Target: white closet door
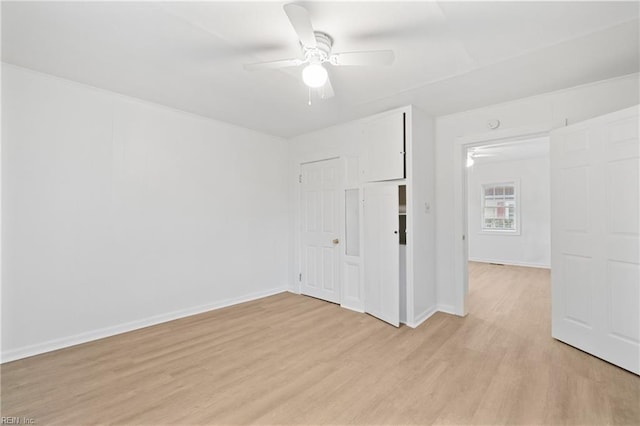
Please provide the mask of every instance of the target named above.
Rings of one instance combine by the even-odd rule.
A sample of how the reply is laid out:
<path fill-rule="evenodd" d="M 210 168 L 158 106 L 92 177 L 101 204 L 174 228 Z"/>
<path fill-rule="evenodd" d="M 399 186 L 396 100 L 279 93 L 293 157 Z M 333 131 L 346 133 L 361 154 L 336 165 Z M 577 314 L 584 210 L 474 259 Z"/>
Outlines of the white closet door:
<path fill-rule="evenodd" d="M 639 244 L 640 212 L 638 108 L 634 107 L 556 130 L 551 135 L 552 329 L 553 337 L 635 373 L 640 375 L 640 261 Z"/>
<path fill-rule="evenodd" d="M 365 160 L 363 170 L 363 178 L 365 182 L 382 181 L 405 178 L 405 114 L 395 112 L 391 114 L 376 118 L 364 124 L 363 150 L 365 154 Z"/>
<path fill-rule="evenodd" d="M 339 243 L 341 216 L 340 163 L 339 159 L 334 159 L 305 164 L 301 166 L 301 252 L 301 293 L 336 303 L 340 303 L 340 260 Z"/>
<path fill-rule="evenodd" d="M 365 312 L 372 315 L 397 327 L 399 326 L 399 216 L 398 185 L 377 185 L 364 187 L 364 205 L 363 209 L 364 229 L 364 250 Z"/>

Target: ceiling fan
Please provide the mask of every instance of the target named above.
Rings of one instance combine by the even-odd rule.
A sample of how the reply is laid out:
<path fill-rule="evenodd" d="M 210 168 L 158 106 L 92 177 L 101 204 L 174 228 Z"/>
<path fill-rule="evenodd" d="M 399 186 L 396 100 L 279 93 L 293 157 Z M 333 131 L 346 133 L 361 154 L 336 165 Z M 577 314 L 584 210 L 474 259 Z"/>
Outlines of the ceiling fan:
<path fill-rule="evenodd" d="M 391 65 L 394 60 L 394 52 L 390 50 L 364 51 L 332 53 L 333 39 L 326 33 L 314 30 L 307 9 L 300 5 L 290 3 L 283 6 L 285 12 L 298 36 L 302 51 L 303 58 L 285 59 L 273 61 L 248 64 L 243 65 L 246 71 L 253 71 L 291 67 L 306 65 L 302 72 L 302 81 L 311 89 L 322 89 L 321 98 L 329 98 L 335 95 L 324 64 L 328 63 L 334 66 L 352 66 Z"/>
<path fill-rule="evenodd" d="M 467 152 L 466 167 L 470 167 L 474 165 L 476 158 L 488 158 L 497 156 L 497 154 L 493 152 L 488 152 L 485 150 L 490 149 L 495 147 L 492 146 L 486 146 L 482 147 L 470 148 Z"/>

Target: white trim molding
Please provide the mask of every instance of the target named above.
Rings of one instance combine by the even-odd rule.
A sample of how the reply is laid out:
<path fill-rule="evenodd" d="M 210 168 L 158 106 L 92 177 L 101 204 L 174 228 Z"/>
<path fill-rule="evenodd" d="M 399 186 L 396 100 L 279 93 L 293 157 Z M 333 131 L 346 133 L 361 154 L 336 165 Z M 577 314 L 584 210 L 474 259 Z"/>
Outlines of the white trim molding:
<path fill-rule="evenodd" d="M 489 263 L 503 265 L 517 266 L 537 268 L 546 269 L 550 269 L 550 264 L 534 263 L 514 261 L 507 261 L 503 260 L 491 259 L 471 258 L 467 259 L 470 261 L 484 263 Z"/>
<path fill-rule="evenodd" d="M 466 189 L 466 149 L 491 141 L 501 141 L 508 140 L 516 142 L 539 136 L 547 136 L 551 130 L 563 126 L 565 122 L 550 122 L 531 126 L 507 129 L 480 134 L 459 136 L 454 141 L 453 148 L 453 195 L 454 207 L 453 211 L 454 223 L 454 280 L 453 284 L 454 292 L 454 314 L 465 317 L 468 312 L 467 302 L 468 286 L 468 270 L 467 266 L 468 258 L 468 231 L 467 222 L 468 218 Z"/>
<path fill-rule="evenodd" d="M 2 352 L 0 363 L 4 363 L 69 347 L 128 332 L 178 319 L 187 317 L 259 299 L 281 293 L 286 292 L 288 287 L 283 286 L 277 288 L 253 293 L 243 296 L 219 301 L 186 309 L 153 316 L 139 320 L 103 328 L 40 343 Z"/>
<path fill-rule="evenodd" d="M 457 316 L 456 310 L 454 306 L 452 305 L 439 304 L 438 303 L 437 308 L 438 311 L 446 314 L 455 315 Z"/>
<path fill-rule="evenodd" d="M 437 306 L 433 306 L 422 313 L 418 315 L 414 318 L 414 321 L 409 321 L 405 324 L 412 328 L 417 328 L 429 318 L 437 312 L 438 312 Z"/>
<path fill-rule="evenodd" d="M 455 306 L 450 305 L 438 304 L 419 315 L 414 321 L 405 323 L 408 327 L 413 328 L 417 328 L 436 313 L 441 312 L 446 314 L 459 316 L 456 312 Z"/>

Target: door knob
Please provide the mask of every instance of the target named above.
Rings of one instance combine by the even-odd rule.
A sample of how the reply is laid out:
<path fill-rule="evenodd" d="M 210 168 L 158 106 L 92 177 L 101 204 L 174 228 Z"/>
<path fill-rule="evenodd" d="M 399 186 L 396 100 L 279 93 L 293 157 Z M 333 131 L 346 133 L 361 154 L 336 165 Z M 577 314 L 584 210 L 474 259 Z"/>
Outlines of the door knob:
<path fill-rule="evenodd" d="M 335 238 L 337 239 L 333 239 L 333 244 L 339 244 L 339 239 Z"/>

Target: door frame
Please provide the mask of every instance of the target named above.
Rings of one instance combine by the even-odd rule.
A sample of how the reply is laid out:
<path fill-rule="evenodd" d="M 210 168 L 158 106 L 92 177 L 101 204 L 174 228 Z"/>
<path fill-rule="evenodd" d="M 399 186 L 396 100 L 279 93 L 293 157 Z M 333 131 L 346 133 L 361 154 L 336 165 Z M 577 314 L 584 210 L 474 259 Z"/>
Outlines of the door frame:
<path fill-rule="evenodd" d="M 454 142 L 453 170 L 454 174 L 454 208 L 453 212 L 454 220 L 454 283 L 454 314 L 465 317 L 468 313 L 467 299 L 468 291 L 468 216 L 467 172 L 466 161 L 467 150 L 472 147 L 508 141 L 518 143 L 536 137 L 548 137 L 552 129 L 566 125 L 566 119 L 561 125 L 543 124 L 542 125 L 493 131 L 487 133 L 458 137 Z"/>
<path fill-rule="evenodd" d="M 302 223 L 301 216 L 302 212 L 301 205 L 302 199 L 301 194 L 302 188 L 298 179 L 296 179 L 295 202 L 294 216 L 295 232 L 294 234 L 296 251 L 295 266 L 292 272 L 294 279 L 294 292 L 298 294 L 302 294 L 302 283 L 298 275 L 302 270 L 302 248 L 301 227 Z M 302 166 L 315 163 L 326 161 L 338 160 L 339 165 L 338 190 L 344 192 L 345 183 L 344 160 L 341 156 L 328 156 L 325 157 L 298 162 L 296 168 L 297 176 L 302 176 Z M 343 299 L 342 293 L 343 285 L 343 276 L 344 250 L 338 249 L 338 287 L 339 300 L 338 303 L 341 304 Z M 339 240 L 344 244 L 345 226 L 344 219 L 339 221 Z M 344 212 L 344 196 L 340 196 L 337 207 L 340 212 Z"/>

